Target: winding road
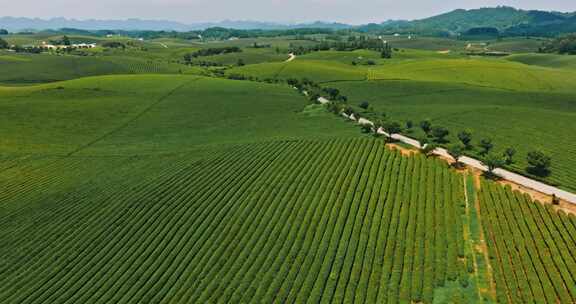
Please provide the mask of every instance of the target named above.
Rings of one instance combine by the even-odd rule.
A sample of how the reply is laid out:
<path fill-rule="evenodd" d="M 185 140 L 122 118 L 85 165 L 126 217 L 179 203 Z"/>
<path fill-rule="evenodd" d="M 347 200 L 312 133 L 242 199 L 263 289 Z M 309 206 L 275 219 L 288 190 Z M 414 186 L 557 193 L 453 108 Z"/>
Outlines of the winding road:
<path fill-rule="evenodd" d="M 521 175 L 501 168 L 496 168 L 493 173 L 504 179 L 533 190 L 549 195 L 555 195 L 559 198 L 573 204 L 576 204 L 576 194 L 557 188 Z M 485 172 L 489 169 L 479 160 L 467 156 L 463 156 L 459 160 L 463 164 Z M 398 134 L 392 134 L 392 138 L 419 149 L 421 148 L 420 142 L 412 138 Z M 443 148 L 437 148 L 431 153 L 449 159 L 455 159 Z M 373 123 L 367 119 L 361 118 L 358 120 L 343 113 L 342 115 L 347 118 L 355 121 L 359 124 L 369 124 L 373 125 Z M 325 104 L 331 101 L 323 97 L 318 98 L 318 100 L 321 104 Z M 387 136 L 389 135 L 380 128 L 377 133 Z"/>
<path fill-rule="evenodd" d="M 289 58 L 284 62 L 289 62 L 293 61 L 296 57 L 293 53 L 288 54 L 289 56 Z"/>

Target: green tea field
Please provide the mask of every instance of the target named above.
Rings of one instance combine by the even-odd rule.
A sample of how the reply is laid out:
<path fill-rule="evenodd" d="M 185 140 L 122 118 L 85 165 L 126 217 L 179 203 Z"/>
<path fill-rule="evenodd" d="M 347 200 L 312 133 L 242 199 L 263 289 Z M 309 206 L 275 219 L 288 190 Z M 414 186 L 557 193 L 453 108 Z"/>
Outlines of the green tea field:
<path fill-rule="evenodd" d="M 10 48 L 0 51 L 0 304 L 32 303 L 427 303 L 576 303 L 576 208 L 567 201 L 491 174 L 495 167 L 505 168 L 568 191 L 576 192 L 576 61 L 569 55 L 534 53 L 549 37 L 499 37 L 479 44 L 487 50 L 513 53 L 485 55 L 469 52 L 468 39 L 446 36 L 376 35 L 369 31 L 316 29 L 232 30 L 219 27 L 204 31 L 121 31 L 114 35 L 99 31 L 69 35 L 72 42 L 92 41 L 99 45 L 90 49 L 48 50 Z M 342 116 L 348 112 L 389 126 L 398 121 L 398 134 L 433 141 L 419 125 L 425 120 L 450 132 L 438 144 L 448 147 L 459 142 L 458 132 L 470 131 L 471 145 L 452 153 L 456 162 L 426 150 L 411 148 Z M 28 44 L 65 38 L 52 32 L 3 34 L 10 44 Z M 543 176 L 528 170 L 527 154 L 537 149 L 551 158 Z M 495 166 L 480 170 L 457 163 L 459 151 L 486 164 L 494 157 Z M 506 163 L 498 157 L 509 147 L 517 153 Z M 480 141 L 492 139 L 491 153 L 481 152 Z"/>

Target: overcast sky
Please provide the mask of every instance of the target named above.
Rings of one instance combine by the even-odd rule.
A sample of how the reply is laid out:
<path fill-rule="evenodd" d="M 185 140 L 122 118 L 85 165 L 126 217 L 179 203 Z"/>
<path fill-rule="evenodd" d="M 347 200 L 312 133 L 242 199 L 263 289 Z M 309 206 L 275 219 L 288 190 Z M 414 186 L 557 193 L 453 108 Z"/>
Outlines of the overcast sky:
<path fill-rule="evenodd" d="M 535 9 L 565 11 L 576 11 L 576 0 L 501 0 L 497 1 L 489 0 L 0 0 L 0 16 L 37 17 L 45 18 L 54 17 L 63 17 L 81 19 L 119 19 L 132 18 L 174 20 L 188 23 L 226 20 L 249 20 L 283 22 L 334 21 L 358 24 L 372 22 L 379 22 L 390 19 L 418 19 L 445 12 L 457 8 L 474 8 L 490 6 L 505 5 L 526 9 Z"/>

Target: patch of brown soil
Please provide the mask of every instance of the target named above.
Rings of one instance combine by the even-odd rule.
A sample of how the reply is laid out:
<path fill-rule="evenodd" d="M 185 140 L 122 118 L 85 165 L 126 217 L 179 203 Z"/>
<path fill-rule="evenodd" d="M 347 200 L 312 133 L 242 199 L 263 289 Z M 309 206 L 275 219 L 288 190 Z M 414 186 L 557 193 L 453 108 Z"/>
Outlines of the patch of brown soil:
<path fill-rule="evenodd" d="M 419 151 L 412 149 L 406 148 L 394 143 L 387 143 L 389 144 L 385 144 L 391 149 L 400 151 L 401 154 L 405 156 L 411 156 L 415 154 L 420 153 Z"/>
<path fill-rule="evenodd" d="M 488 290 L 481 291 L 488 294 L 494 301 L 496 298 L 496 288 L 493 271 L 492 265 L 490 261 L 483 225 L 482 218 L 480 202 L 478 194 L 474 200 L 476 201 L 472 202 L 475 206 L 476 214 L 478 219 L 479 231 L 479 238 L 480 242 L 476 244 L 475 249 L 483 255 L 487 273 L 486 273 L 488 282 L 490 286 Z M 469 172 L 471 173 L 474 178 L 474 182 L 476 190 L 476 194 L 481 188 L 481 184 L 480 177 L 482 173 L 480 170 L 469 168 Z"/>
<path fill-rule="evenodd" d="M 562 210 L 567 213 L 571 213 L 576 215 L 576 205 L 560 199 L 559 205 L 555 205 L 551 204 L 553 199 L 551 195 L 548 195 L 506 180 L 501 180 L 497 182 L 503 185 L 509 185 L 513 190 L 518 191 L 522 193 L 528 194 L 532 199 L 532 200 L 536 200 L 542 203 L 554 205 L 553 206 L 554 210 Z"/>

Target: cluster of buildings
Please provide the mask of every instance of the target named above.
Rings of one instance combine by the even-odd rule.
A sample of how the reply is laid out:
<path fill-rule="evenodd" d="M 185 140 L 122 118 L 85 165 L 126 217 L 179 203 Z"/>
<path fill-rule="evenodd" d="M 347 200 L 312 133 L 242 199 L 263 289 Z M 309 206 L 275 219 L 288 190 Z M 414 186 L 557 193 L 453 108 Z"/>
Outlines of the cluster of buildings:
<path fill-rule="evenodd" d="M 39 47 L 50 50 L 67 49 L 86 49 L 95 48 L 97 44 L 93 43 L 84 43 L 65 45 L 55 45 L 47 43 L 44 40 Z"/>

